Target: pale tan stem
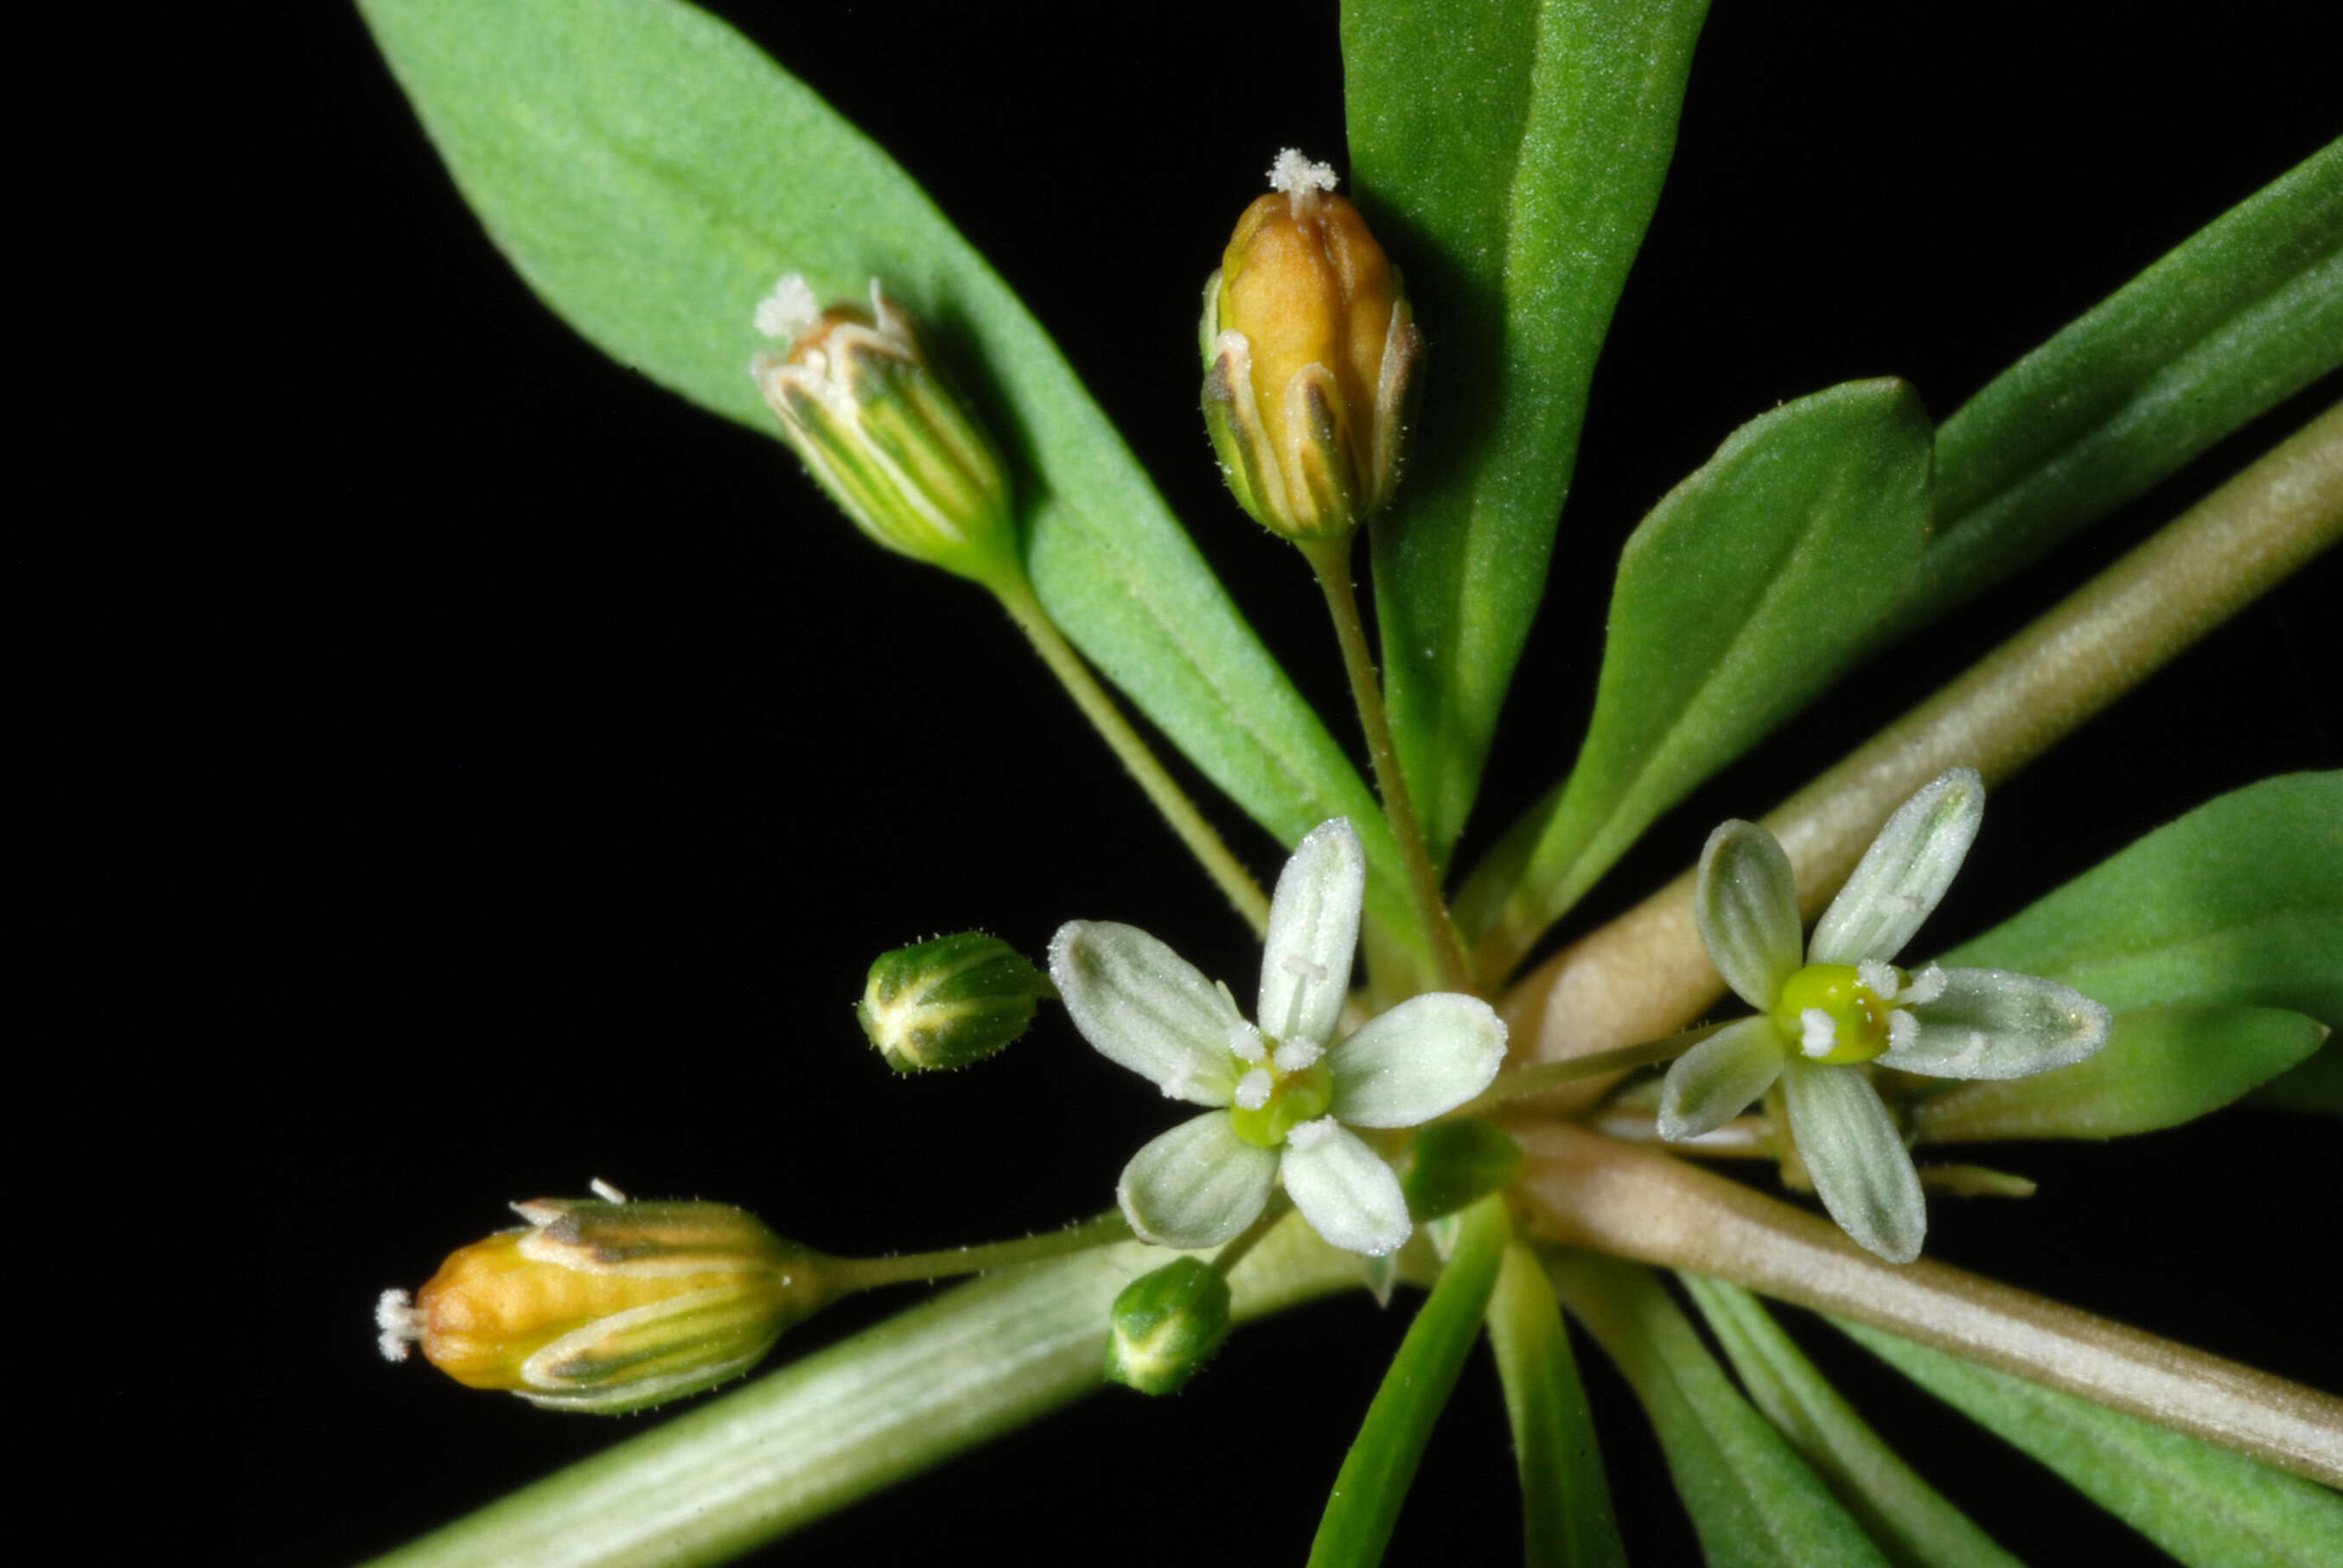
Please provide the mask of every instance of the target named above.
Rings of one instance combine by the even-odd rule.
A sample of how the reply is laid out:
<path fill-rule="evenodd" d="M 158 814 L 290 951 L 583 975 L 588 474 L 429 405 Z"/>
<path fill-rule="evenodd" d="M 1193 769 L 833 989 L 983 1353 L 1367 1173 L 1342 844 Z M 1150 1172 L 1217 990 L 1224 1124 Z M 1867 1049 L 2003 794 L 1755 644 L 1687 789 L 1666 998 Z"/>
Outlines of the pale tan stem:
<path fill-rule="evenodd" d="M 1926 1259 L 1907 1265 L 1890 1265 L 1856 1247 L 1830 1221 L 1657 1151 L 1619 1143 L 1567 1125 L 1511 1128 L 1528 1160 L 1515 1191 L 1524 1233 L 1541 1241 L 1590 1248 L 1653 1264 L 1708 1274 L 1801 1306 L 1850 1318 L 2247 1453 L 2329 1485 L 2343 1484 L 2343 1400 Z"/>
<path fill-rule="evenodd" d="M 1976 766 L 1990 784 L 2007 778 L 2343 536 L 2343 406 L 2338 404 L 2255 463 L 1762 819 L 1791 857 L 1804 920 L 1818 917 L 1893 809 L 1923 784 L 1953 765 Z M 1693 907 L 1694 877 L 1690 870 L 1625 914 L 1555 954 L 1513 988 L 1503 1007 L 1518 1060 L 1562 1060 L 1669 1033 L 1697 1019 L 1725 990 L 1698 936 Z M 1591 1081 L 1580 1092 L 1590 1100 L 1604 1085 Z"/>

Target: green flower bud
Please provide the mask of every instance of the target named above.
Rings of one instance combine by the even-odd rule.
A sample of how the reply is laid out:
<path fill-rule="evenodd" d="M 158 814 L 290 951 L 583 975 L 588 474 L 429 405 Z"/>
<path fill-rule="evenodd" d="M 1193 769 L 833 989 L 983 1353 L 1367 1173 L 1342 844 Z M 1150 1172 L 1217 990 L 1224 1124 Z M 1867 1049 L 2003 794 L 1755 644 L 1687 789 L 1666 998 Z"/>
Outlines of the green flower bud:
<path fill-rule="evenodd" d="M 1104 1375 L 1110 1381 L 1153 1396 L 1174 1392 L 1202 1368 L 1226 1339 L 1231 1324 L 1231 1291 L 1223 1276 L 1197 1259 L 1184 1257 L 1132 1281 L 1119 1295 L 1111 1309 L 1111 1328 L 1105 1354 Z"/>
<path fill-rule="evenodd" d="M 710 1202 L 630 1202 L 598 1181 L 606 1200 L 539 1199 L 512 1205 L 528 1224 L 458 1250 L 411 1300 L 399 1290 L 384 1292 L 376 1312 L 384 1357 L 402 1361 L 414 1343 L 435 1366 L 467 1386 L 509 1391 L 543 1408 L 609 1414 L 642 1409 L 703 1390 L 746 1372 L 767 1353 L 783 1330 L 815 1312 L 839 1292 L 822 1275 L 826 1256 L 777 1236 L 750 1213 Z"/>
<path fill-rule="evenodd" d="M 871 281 L 870 309 L 842 303 L 821 311 L 801 275 L 785 276 L 755 314 L 759 330 L 790 343 L 787 354 L 759 353 L 751 362 L 752 376 L 809 472 L 865 534 L 887 548 L 991 587 L 1022 575 L 1006 477 L 995 448 L 934 372 L 907 315 Z"/>
<path fill-rule="evenodd" d="M 1202 409 L 1227 482 L 1239 505 L 1264 527 L 1289 538 L 1342 538 L 1389 500 L 1397 481 L 1407 407 L 1423 347 L 1402 284 L 1353 204 L 1332 192 L 1332 171 L 1288 148 L 1271 170 L 1272 190 L 1246 209 L 1207 288 L 1200 337 L 1205 370 Z"/>
<path fill-rule="evenodd" d="M 996 1053 L 1021 1036 L 1031 1023 L 1039 999 L 1055 994 L 1049 981 L 1031 963 L 1003 940 L 980 932 L 962 932 L 881 954 L 870 969 L 864 995 L 854 1009 L 861 1028 L 892 1069 L 902 1073 L 966 1066 Z"/>
<path fill-rule="evenodd" d="M 1468 1117 L 1430 1124 L 1416 1134 L 1410 1146 L 1412 1163 L 1401 1184 L 1411 1216 L 1424 1222 L 1460 1211 L 1483 1197 L 1508 1187 L 1519 1172 L 1525 1156 L 1519 1144 L 1493 1124 L 1478 1118 Z"/>

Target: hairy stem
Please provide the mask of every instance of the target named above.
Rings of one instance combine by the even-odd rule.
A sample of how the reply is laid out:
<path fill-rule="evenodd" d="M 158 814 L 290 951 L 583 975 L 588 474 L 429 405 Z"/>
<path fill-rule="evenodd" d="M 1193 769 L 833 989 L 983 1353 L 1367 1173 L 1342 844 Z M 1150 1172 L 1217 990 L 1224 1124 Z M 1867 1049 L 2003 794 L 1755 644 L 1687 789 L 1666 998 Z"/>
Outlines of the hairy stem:
<path fill-rule="evenodd" d="M 1332 619 L 1383 803 L 1443 988 L 1463 992 L 1471 989 L 1462 950 L 1416 817 L 1393 744 L 1377 673 L 1368 644 L 1351 572 L 1351 539 L 1296 541 L 1317 578 Z"/>
<path fill-rule="evenodd" d="M 1624 1145 L 1564 1124 L 1512 1129 L 1529 1158 L 1516 1191 L 1525 1231 L 1544 1241 L 1594 1249 L 1660 1266 L 1698 1271 L 1796 1304 L 1853 1319 L 2233 1449 L 2328 1485 L 2343 1484 L 2343 1400 L 1929 1260 L 1893 1266 L 1859 1249 L 1828 1221 L 1655 1151 Z"/>
<path fill-rule="evenodd" d="M 1918 787 L 1952 765 L 1975 765 L 1991 783 L 2009 777 L 2343 536 L 2343 406 L 2338 404 L 2268 454 L 1762 819 L 1786 849 L 1795 871 L 1802 917 L 1811 921 L 1842 884 L 1887 816 Z M 1504 1006 L 1519 1054 L 1541 1060 L 1584 1054 L 1663 1034 L 1694 1020 L 1725 990 L 1699 939 L 1693 909 L 1695 877 L 1690 870 L 1625 914 L 1559 952 L 1516 985 Z"/>
<path fill-rule="evenodd" d="M 1132 1231 L 1118 1209 L 1053 1231 L 1002 1241 L 917 1253 L 838 1261 L 833 1272 L 846 1290 L 864 1290 L 894 1283 L 940 1279 L 985 1272 L 1065 1255 L 1130 1240 Z"/>
<path fill-rule="evenodd" d="M 1269 902 L 1264 892 L 1123 716 L 1059 630 L 1022 577 L 995 587 L 1001 602 L 1087 719 L 1259 939 L 1266 934 Z"/>

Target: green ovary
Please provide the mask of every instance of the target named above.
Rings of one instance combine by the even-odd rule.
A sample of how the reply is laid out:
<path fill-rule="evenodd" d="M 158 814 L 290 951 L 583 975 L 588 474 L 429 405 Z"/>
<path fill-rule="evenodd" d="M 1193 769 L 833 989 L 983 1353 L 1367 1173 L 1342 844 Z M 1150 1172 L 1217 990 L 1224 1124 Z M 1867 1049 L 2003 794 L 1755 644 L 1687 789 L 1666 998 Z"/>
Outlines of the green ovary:
<path fill-rule="evenodd" d="M 1791 1048 L 1806 1060 L 1827 1064 L 1850 1064 L 1872 1060 L 1888 1050 L 1891 1005 L 1862 983 L 1854 965 L 1812 964 L 1803 968 L 1785 981 L 1771 1017 Z M 1805 1013 L 1817 1009 L 1832 1020 L 1834 1040 L 1825 1054 L 1814 1055 L 1805 1049 L 1807 1032 Z M 1906 978 L 1898 971 L 1898 984 Z"/>
<path fill-rule="evenodd" d="M 1273 1069 L 1270 1099 L 1257 1110 L 1233 1106 L 1231 1113 L 1234 1131 L 1246 1142 L 1263 1148 L 1280 1147 L 1292 1128 L 1327 1114 L 1332 1100 L 1332 1076 L 1322 1061 L 1291 1074 L 1277 1075 Z"/>

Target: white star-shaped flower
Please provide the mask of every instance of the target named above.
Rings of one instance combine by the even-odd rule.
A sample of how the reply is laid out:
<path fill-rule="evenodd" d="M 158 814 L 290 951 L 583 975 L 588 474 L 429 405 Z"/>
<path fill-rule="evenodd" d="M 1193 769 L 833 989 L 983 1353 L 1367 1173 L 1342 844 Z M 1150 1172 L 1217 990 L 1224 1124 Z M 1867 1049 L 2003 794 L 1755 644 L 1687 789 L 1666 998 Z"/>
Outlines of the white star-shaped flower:
<path fill-rule="evenodd" d="M 1921 1251 L 1926 1212 L 1916 1169 L 1895 1121 L 1865 1073 L 1845 1070 L 1865 1060 L 1914 1074 L 1971 1080 L 2019 1078 L 2080 1061 L 2104 1046 L 2111 1025 L 2107 1009 L 2067 987 L 2009 971 L 1929 967 L 1909 975 L 1890 964 L 1948 890 L 1981 826 L 1985 788 L 1976 769 L 1953 769 L 1924 787 L 1893 814 L 1806 942 L 1802 942 L 1792 869 L 1782 847 L 1763 827 L 1735 819 L 1711 835 L 1701 859 L 1695 910 L 1705 947 L 1728 986 L 1761 1013 L 1731 1025 L 1678 1058 L 1664 1079 L 1659 1129 L 1667 1140 L 1691 1140 L 1731 1119 L 1782 1079 L 1793 1140 L 1827 1211 L 1855 1241 L 1894 1262 L 1910 1261 Z"/>
<path fill-rule="evenodd" d="M 1357 941 L 1365 867 L 1360 839 L 1346 818 L 1315 827 L 1295 849 L 1276 883 L 1263 950 L 1256 1024 L 1246 1021 L 1230 994 L 1149 934 L 1125 924 L 1078 921 L 1062 926 L 1050 944 L 1050 973 L 1079 1031 L 1102 1055 L 1155 1082 L 1166 1096 L 1212 1108 L 1145 1144 L 1127 1165 L 1117 1186 L 1120 1203 L 1136 1233 L 1146 1241 L 1189 1250 L 1233 1239 L 1261 1214 L 1279 1181 L 1304 1218 L 1330 1244 L 1369 1255 L 1389 1253 L 1404 1242 L 1413 1228 L 1397 1179 L 1388 1165 L 1347 1127 L 1401 1128 L 1417 1125 L 1471 1100 L 1492 1081 L 1503 1060 L 1506 1029 L 1485 1001 L 1463 994 L 1431 993 L 1405 1000 L 1329 1048 L 1346 995 Z"/>

